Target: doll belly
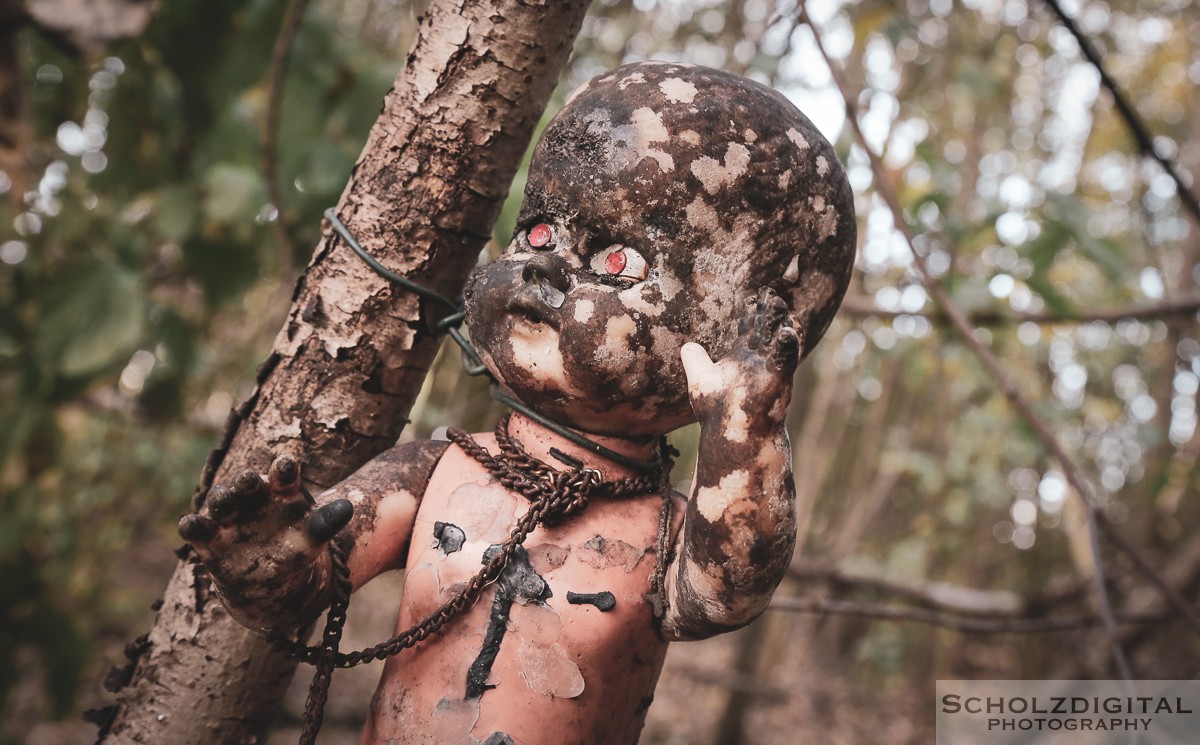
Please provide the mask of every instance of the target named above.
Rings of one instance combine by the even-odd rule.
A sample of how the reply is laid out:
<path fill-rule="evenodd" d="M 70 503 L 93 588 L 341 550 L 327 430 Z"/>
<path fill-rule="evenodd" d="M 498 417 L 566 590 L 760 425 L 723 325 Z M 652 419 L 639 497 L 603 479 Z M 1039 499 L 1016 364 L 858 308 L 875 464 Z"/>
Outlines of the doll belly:
<path fill-rule="evenodd" d="M 637 741 L 667 647 L 653 628 L 650 606 L 644 599 L 654 565 L 653 545 L 658 501 L 654 497 L 641 503 L 596 503 L 561 527 L 537 529 L 525 542 L 523 554 L 509 565 L 509 581 L 486 589 L 471 609 L 448 624 L 443 632 L 387 661 L 363 743 L 554 743 L 590 743 L 626 745 Z M 427 498 L 414 530 L 398 628 L 405 629 L 432 613 L 481 567 L 483 553 L 507 533 L 484 530 L 456 510 L 428 510 L 437 503 Z M 568 602 L 568 592 L 596 596 L 580 605 Z M 448 519 L 425 519 L 431 513 Z M 465 533 L 461 539 L 448 525 Z M 611 593 L 611 607 L 603 593 Z"/>

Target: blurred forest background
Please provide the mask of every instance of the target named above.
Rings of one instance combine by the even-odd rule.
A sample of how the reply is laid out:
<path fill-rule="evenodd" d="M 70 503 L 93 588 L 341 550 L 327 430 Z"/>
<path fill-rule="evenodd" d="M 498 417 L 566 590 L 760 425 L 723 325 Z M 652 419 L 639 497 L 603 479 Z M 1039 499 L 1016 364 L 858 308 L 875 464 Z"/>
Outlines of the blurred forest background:
<path fill-rule="evenodd" d="M 1200 386 L 1200 233 L 1160 166 L 1143 157 L 1077 43 L 1040 0 L 819 0 L 807 6 L 829 53 L 845 72 L 868 146 L 882 155 L 881 183 L 845 118 L 845 103 L 793 0 L 595 0 L 551 110 L 581 81 L 623 62 L 654 58 L 701 63 L 747 74 L 788 94 L 839 147 L 858 198 L 859 267 L 841 316 L 802 371 L 791 415 L 804 546 L 771 611 L 750 628 L 714 641 L 673 647 L 643 743 L 931 742 L 935 678 L 1116 678 L 1091 579 L 1096 567 L 1081 503 L 1058 464 L 931 300 L 929 276 L 946 290 L 1085 476 L 1105 517 L 1189 601 L 1200 588 L 1197 391 Z M 174 531 L 230 409 L 250 393 L 255 369 L 283 320 L 293 283 L 317 240 L 321 211 L 335 202 L 407 49 L 421 3 L 408 0 L 312 0 L 294 38 L 279 120 L 277 163 L 264 165 L 261 150 L 272 88 L 271 53 L 285 9 L 281 0 L 109 0 L 96 4 L 0 1 L 0 743 L 86 743 L 95 736 L 80 710 L 109 703 L 101 683 L 129 640 L 148 630 L 180 542 Z M 1078 0 L 1065 4 L 1154 135 L 1156 147 L 1185 173 L 1200 173 L 1200 8 L 1188 0 Z M 1101 540 L 1104 576 L 1121 624 L 1119 637 L 1136 678 L 1191 678 L 1200 672 L 1200 639 L 1112 543 Z M 441 423 L 488 429 L 499 412 L 480 381 L 461 377 L 456 353 L 442 353 L 403 436 L 423 437 Z M 378 670 L 336 676 L 323 742 L 354 742 Z M 373 643 L 391 631 L 398 578 L 365 589 L 352 607 L 348 644 Z M 896 195 L 930 275 L 922 277 L 878 187 Z M 271 742 L 294 742 L 299 689 Z M 494 234 L 506 244 L 521 187 L 520 176 Z M 263 173 L 274 167 L 281 190 L 271 199 Z M 675 439 L 686 454 L 696 433 L 684 429 Z"/>

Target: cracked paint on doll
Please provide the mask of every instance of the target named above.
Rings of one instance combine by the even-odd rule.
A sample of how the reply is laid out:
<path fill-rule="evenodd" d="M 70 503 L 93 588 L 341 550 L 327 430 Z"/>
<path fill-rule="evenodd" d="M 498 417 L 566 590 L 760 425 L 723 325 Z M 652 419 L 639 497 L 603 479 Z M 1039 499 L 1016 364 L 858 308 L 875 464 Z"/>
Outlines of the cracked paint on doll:
<path fill-rule="evenodd" d="M 513 603 L 545 603 L 553 594 L 544 578 L 533 569 L 523 548 L 518 546 L 513 552 L 496 584 L 489 621 L 481 650 L 468 670 L 465 699 L 477 699 L 496 685 L 490 681 L 491 671 L 507 631 Z M 500 544 L 493 544 L 482 556 L 481 563 L 486 564 L 502 551 Z"/>
<path fill-rule="evenodd" d="M 604 570 L 613 567 L 620 567 L 626 572 L 632 572 L 644 556 L 644 551 L 622 540 L 607 538 L 601 535 L 596 535 L 580 547 L 579 555 L 581 560 L 599 570 Z"/>
<path fill-rule="evenodd" d="M 465 541 L 465 534 L 462 529 L 451 523 L 437 521 L 434 525 L 433 534 L 436 546 L 444 557 L 461 550 Z"/>
<path fill-rule="evenodd" d="M 447 499 L 447 514 L 455 515 L 459 526 L 470 540 L 487 545 L 503 541 L 507 536 L 514 515 L 519 513 L 520 505 L 516 497 L 504 490 L 475 483 L 465 483 L 453 489 Z"/>

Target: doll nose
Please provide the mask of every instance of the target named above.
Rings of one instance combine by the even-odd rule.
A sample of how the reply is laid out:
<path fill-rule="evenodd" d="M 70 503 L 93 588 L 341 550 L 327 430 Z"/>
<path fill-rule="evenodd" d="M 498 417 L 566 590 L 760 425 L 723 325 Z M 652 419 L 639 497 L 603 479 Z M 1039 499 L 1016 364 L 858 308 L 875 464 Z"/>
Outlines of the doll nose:
<path fill-rule="evenodd" d="M 561 292 L 566 292 L 570 285 L 565 263 L 559 257 L 549 254 L 540 254 L 527 261 L 522 271 L 522 278 L 527 283 L 547 283 Z"/>

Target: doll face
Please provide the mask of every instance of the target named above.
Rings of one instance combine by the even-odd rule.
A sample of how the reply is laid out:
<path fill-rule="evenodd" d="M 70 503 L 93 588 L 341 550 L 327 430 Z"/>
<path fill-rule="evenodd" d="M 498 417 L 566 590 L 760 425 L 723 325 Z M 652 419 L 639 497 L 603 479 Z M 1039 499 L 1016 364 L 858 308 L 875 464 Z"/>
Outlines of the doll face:
<path fill-rule="evenodd" d="M 523 400 L 554 419 L 600 434 L 650 435 L 671 430 L 691 419 L 678 349 L 690 339 L 716 337 L 717 319 L 696 312 L 699 294 L 729 294 L 732 286 L 697 288 L 692 263 L 637 231 L 618 230 L 613 211 L 621 206 L 609 200 L 577 214 L 543 211 L 523 214 L 514 240 L 497 261 L 475 274 L 468 289 L 469 322 L 472 339 L 489 369 Z"/>
<path fill-rule="evenodd" d="M 822 334 L 844 292 L 854 254 L 854 221 L 849 189 L 834 152 L 804 116 L 777 93 L 743 78 L 704 68 L 647 63 L 620 68 L 596 79 L 577 92 L 547 128 L 534 153 L 525 198 L 513 240 L 496 261 L 474 273 L 467 287 L 468 324 L 473 342 L 490 370 L 518 397 L 547 416 L 589 432 L 633 436 L 659 435 L 692 420 L 678 349 L 687 341 L 699 342 L 717 359 L 729 348 L 746 301 L 768 285 L 788 301 L 808 350 Z"/>

